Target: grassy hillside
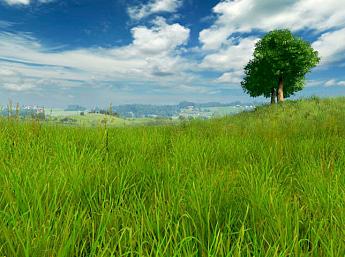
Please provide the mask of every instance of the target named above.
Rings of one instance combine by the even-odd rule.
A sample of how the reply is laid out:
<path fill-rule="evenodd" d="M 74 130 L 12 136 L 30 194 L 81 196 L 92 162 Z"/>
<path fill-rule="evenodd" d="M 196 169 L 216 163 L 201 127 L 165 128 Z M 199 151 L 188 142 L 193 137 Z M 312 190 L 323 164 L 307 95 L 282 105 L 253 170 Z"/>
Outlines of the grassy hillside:
<path fill-rule="evenodd" d="M 0 256 L 214 256 L 343 256 L 345 252 L 345 126 L 345 98 L 321 101 L 317 99 L 292 102 L 277 106 L 262 107 L 252 112 L 210 121 L 196 121 L 175 126 L 117 128 L 112 129 L 54 126 L 42 125 L 36 122 L 19 123 L 15 120 L 0 120 Z"/>

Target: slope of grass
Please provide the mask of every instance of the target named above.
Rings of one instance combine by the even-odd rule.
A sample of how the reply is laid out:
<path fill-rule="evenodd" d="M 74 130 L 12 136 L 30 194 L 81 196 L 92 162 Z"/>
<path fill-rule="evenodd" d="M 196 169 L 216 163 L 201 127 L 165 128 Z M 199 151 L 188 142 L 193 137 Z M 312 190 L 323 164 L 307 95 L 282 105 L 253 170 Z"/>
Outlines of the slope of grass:
<path fill-rule="evenodd" d="M 94 128 L 51 126 L 43 125 L 36 122 L 18 122 L 14 120 L 0 120 L 0 256 L 223 256 L 343 256 L 345 252 L 345 173 L 345 98 L 321 100 L 317 99 L 289 102 L 282 105 L 262 107 L 252 112 L 210 121 L 196 121 L 175 126 L 117 128 Z"/>

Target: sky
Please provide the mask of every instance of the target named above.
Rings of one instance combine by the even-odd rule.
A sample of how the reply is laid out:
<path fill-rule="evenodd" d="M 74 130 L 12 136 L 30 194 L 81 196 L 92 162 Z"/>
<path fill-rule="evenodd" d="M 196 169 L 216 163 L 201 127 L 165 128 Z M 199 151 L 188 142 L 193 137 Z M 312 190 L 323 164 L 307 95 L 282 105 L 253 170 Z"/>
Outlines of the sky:
<path fill-rule="evenodd" d="M 308 74 L 306 88 L 295 97 L 322 96 L 345 96 L 345 0 L 339 0 L 192 0 L 11 0 L 0 0 L 0 105 L 4 105 L 10 100 L 24 104 L 32 104 L 54 107 L 61 107 L 71 104 L 80 104 L 86 106 L 103 106 L 132 103 L 155 104 L 174 104 L 181 101 L 208 102 L 212 101 L 227 102 L 239 101 L 244 102 L 263 101 L 263 98 L 251 98 L 244 93 L 240 85 L 242 78 L 244 65 L 251 59 L 255 44 L 264 34 L 274 29 L 288 28 L 296 35 L 310 42 L 313 48 L 317 50 L 322 58 L 321 63 Z"/>

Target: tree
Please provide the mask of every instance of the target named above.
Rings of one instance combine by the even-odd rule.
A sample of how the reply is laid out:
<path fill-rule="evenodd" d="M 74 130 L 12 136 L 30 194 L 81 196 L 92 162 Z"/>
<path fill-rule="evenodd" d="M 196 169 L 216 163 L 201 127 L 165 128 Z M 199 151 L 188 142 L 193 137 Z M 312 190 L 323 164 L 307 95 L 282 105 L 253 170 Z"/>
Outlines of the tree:
<path fill-rule="evenodd" d="M 285 95 L 286 98 L 303 89 L 305 82 L 305 75 L 314 67 L 319 63 L 320 59 L 317 52 L 311 46 L 309 42 L 295 36 L 288 30 L 285 29 L 283 30 L 275 30 L 268 33 L 256 44 L 252 61 L 251 59 L 244 69 L 245 76 L 241 84 L 244 91 L 254 97 L 260 96 L 271 97 L 271 103 L 274 104 L 276 96 L 278 101 L 283 103 Z"/>

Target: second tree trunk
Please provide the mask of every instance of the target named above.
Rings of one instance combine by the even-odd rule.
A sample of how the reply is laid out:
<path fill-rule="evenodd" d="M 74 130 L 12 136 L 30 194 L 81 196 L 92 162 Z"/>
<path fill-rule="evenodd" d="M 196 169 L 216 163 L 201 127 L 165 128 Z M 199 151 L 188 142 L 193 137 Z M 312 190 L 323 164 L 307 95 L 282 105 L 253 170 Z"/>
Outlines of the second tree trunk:
<path fill-rule="evenodd" d="M 283 78 L 281 77 L 279 78 L 278 93 L 277 97 L 278 99 L 278 103 L 282 102 L 284 101 L 284 97 L 283 84 Z"/>
<path fill-rule="evenodd" d="M 275 97 L 276 99 L 276 93 L 275 88 L 272 88 L 271 93 L 271 104 L 275 104 L 276 102 Z"/>

